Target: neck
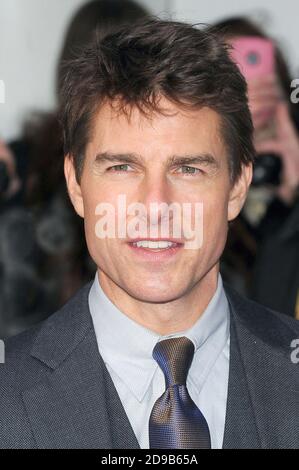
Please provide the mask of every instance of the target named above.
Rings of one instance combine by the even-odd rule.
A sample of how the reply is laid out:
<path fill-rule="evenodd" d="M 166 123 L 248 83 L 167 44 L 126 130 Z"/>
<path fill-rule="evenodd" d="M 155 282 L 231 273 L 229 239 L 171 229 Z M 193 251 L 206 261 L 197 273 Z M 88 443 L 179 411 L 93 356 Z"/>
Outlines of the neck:
<path fill-rule="evenodd" d="M 219 263 L 218 263 L 184 295 L 177 299 L 161 304 L 144 302 L 131 296 L 117 285 L 101 271 L 98 269 L 98 278 L 102 289 L 111 302 L 121 311 L 130 318 L 144 327 L 162 336 L 184 331 L 192 327 L 196 322 L 205 310 L 216 291 L 219 271 Z"/>

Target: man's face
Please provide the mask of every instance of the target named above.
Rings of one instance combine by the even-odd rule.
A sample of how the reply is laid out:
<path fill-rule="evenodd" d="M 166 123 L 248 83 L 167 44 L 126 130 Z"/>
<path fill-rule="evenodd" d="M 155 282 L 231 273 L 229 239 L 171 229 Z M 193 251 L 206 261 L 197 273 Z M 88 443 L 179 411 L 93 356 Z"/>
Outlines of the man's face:
<path fill-rule="evenodd" d="M 85 160 L 80 185 L 76 184 L 72 159 L 66 159 L 66 175 L 70 196 L 77 211 L 85 220 L 85 229 L 88 249 L 99 270 L 100 280 L 115 284 L 135 299 L 145 302 L 163 303 L 178 299 L 186 295 L 206 276 L 218 270 L 218 261 L 226 243 L 228 221 L 236 217 L 242 207 L 251 175 L 251 168 L 245 168 L 238 183 L 232 186 L 229 175 L 228 156 L 220 133 L 220 118 L 217 113 L 207 107 L 199 110 L 183 111 L 165 99 L 161 103 L 172 115 L 153 114 L 150 119 L 140 113 L 137 108 L 133 108 L 130 119 L 124 114 L 117 114 L 108 103 L 101 107 L 95 118 L 92 136 L 86 150 Z M 152 203 L 176 203 L 181 207 L 187 203 L 192 213 L 192 227 L 195 227 L 195 203 L 202 203 L 203 239 L 201 245 L 188 249 L 184 233 L 174 239 L 172 230 L 167 236 L 156 235 L 151 237 L 149 231 L 161 225 L 164 216 L 162 210 L 154 221 L 150 217 Z M 148 235 L 122 238 L 115 237 L 99 238 L 99 207 L 105 202 L 115 208 L 115 215 L 117 220 L 119 196 L 125 197 L 126 207 L 133 203 L 141 203 L 146 210 L 139 220 L 147 223 Z M 154 238 L 176 243 L 166 248 L 162 245 L 150 247 L 135 245 L 139 238 L 146 240 Z M 128 227 L 135 214 L 127 214 L 121 221 Z"/>

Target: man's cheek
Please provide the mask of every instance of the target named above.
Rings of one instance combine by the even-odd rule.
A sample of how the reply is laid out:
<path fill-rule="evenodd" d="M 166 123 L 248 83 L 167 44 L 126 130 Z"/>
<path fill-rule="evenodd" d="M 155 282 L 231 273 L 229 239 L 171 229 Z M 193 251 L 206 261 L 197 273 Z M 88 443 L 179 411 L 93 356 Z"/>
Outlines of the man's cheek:
<path fill-rule="evenodd" d="M 205 244 L 209 243 L 211 244 L 220 238 L 221 239 L 226 236 L 227 226 L 227 221 L 220 212 L 218 206 L 218 210 L 215 209 L 209 213 L 205 215 L 203 223 L 203 241 Z"/>

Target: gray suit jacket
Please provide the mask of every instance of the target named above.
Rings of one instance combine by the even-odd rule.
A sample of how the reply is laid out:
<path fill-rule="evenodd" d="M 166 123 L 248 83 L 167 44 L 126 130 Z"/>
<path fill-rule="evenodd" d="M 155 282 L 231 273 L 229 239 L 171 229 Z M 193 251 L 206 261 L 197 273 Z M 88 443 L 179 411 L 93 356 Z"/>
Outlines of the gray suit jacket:
<path fill-rule="evenodd" d="M 111 378 L 99 353 L 88 305 L 89 284 L 82 289 L 64 307 L 38 326 L 6 342 L 6 363 L 0 366 L 0 448 L 140 448 Z M 223 448 L 299 448 L 299 365 L 291 361 L 291 341 L 299 337 L 299 322 L 265 308 L 240 296 L 228 286 L 224 285 L 229 302 L 231 314 L 231 339 L 229 384 L 225 431 Z"/>

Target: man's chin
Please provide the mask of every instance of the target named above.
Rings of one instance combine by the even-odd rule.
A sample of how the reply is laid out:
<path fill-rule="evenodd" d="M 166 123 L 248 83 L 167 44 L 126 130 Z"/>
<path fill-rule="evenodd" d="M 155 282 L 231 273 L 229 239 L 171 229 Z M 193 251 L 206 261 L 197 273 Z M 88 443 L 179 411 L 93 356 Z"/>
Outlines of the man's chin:
<path fill-rule="evenodd" d="M 147 288 L 146 286 L 142 286 L 142 288 L 135 289 L 137 287 L 127 290 L 130 296 L 134 298 L 140 302 L 147 303 L 153 303 L 157 304 L 168 303 L 176 300 L 184 294 L 181 289 L 171 289 L 171 292 L 168 285 L 163 290 L 162 286 L 157 287 L 153 287 Z"/>

